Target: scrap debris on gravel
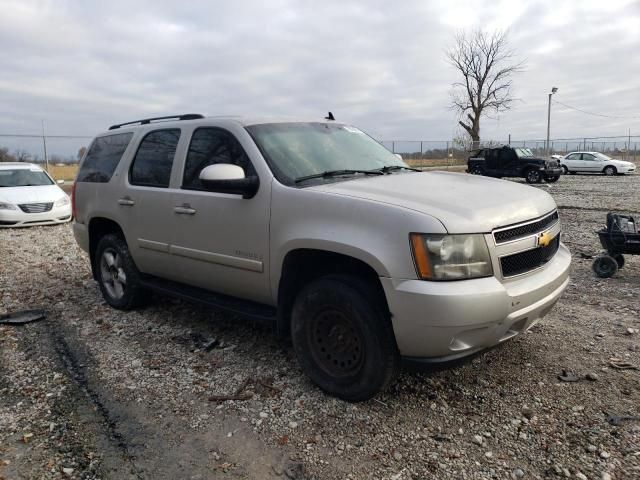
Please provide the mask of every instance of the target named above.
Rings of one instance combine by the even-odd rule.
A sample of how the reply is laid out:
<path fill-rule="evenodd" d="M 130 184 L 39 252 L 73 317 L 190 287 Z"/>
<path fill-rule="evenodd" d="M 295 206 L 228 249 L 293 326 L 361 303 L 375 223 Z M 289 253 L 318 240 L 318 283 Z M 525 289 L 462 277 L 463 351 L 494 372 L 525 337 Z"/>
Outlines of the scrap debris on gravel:
<path fill-rule="evenodd" d="M 167 298 L 156 297 L 149 307 L 129 313 L 107 307 L 91 277 L 86 255 L 75 245 L 70 225 L 0 230 L 0 314 L 31 309 L 45 309 L 47 319 L 19 326 L 0 325 L 0 479 L 157 479 L 161 478 L 298 479 L 446 479 L 515 478 L 640 479 L 640 370 L 640 277 L 640 257 L 629 257 L 625 266 L 612 279 L 599 279 L 591 272 L 591 257 L 601 251 L 595 231 L 603 226 L 608 210 L 631 212 L 640 217 L 640 176 L 616 177 L 568 176 L 544 188 L 556 198 L 564 227 L 563 239 L 574 255 L 570 286 L 555 309 L 531 332 L 458 366 L 427 373 L 403 373 L 391 390 L 368 402 L 353 405 L 322 394 L 300 371 L 290 345 L 273 335 L 269 326 Z"/>

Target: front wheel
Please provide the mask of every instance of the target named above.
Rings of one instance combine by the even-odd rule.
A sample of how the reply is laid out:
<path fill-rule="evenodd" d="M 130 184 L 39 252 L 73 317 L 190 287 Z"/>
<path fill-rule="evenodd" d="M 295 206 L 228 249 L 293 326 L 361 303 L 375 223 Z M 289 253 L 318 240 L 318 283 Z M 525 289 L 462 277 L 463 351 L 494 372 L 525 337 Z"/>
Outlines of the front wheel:
<path fill-rule="evenodd" d="M 534 184 L 541 183 L 543 176 L 542 178 L 542 174 L 539 170 L 531 169 L 526 171 L 525 178 L 528 184 Z"/>
<path fill-rule="evenodd" d="M 553 183 L 559 180 L 560 176 L 554 175 L 545 175 L 545 177 L 544 178 L 547 183 Z"/>
<path fill-rule="evenodd" d="M 292 312 L 291 327 L 293 346 L 303 371 L 324 391 L 347 401 L 354 402 L 367 400 L 388 387 L 395 377 L 399 368 L 399 356 L 388 312 L 382 302 L 374 300 L 382 295 L 375 287 L 357 277 L 342 275 L 330 275 L 314 281 L 302 289 L 295 301 Z"/>
<path fill-rule="evenodd" d="M 101 292 L 107 303 L 113 307 L 122 310 L 130 310 L 142 304 L 147 297 L 147 293 L 140 284 L 140 275 L 130 254 L 126 242 L 121 236 L 114 234 L 107 234 L 100 239 L 97 246 L 95 256 L 95 265 L 98 273 L 97 277 Z"/>
<path fill-rule="evenodd" d="M 612 176 L 616 175 L 617 171 L 615 167 L 611 166 L 608 166 L 604 168 L 603 173 L 608 176 Z"/>
<path fill-rule="evenodd" d="M 618 270 L 618 264 L 615 259 L 608 255 L 601 255 L 596 258 L 593 263 L 592 267 L 597 276 L 601 278 L 609 278 L 615 274 Z"/>
<path fill-rule="evenodd" d="M 567 166 L 563 165 L 562 168 L 564 176 L 565 175 L 569 174 L 569 171 Z"/>

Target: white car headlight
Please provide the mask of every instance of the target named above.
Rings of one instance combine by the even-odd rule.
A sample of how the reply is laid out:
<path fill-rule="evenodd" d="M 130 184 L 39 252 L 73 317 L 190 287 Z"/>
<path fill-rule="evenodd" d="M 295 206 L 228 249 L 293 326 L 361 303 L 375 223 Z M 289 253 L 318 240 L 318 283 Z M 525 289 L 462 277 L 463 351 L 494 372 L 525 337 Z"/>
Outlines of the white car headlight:
<path fill-rule="evenodd" d="M 457 280 L 493 276 L 491 260 L 486 242 L 482 234 L 464 235 L 434 235 L 411 233 L 410 240 L 414 261 L 419 278 L 426 280 Z"/>
<path fill-rule="evenodd" d="M 15 210 L 17 209 L 15 205 L 8 203 L 6 203 L 0 202 L 0 210 Z"/>
<path fill-rule="evenodd" d="M 56 201 L 54 204 L 55 207 L 59 207 L 67 205 L 70 203 L 69 197 L 65 195 L 65 196 Z"/>

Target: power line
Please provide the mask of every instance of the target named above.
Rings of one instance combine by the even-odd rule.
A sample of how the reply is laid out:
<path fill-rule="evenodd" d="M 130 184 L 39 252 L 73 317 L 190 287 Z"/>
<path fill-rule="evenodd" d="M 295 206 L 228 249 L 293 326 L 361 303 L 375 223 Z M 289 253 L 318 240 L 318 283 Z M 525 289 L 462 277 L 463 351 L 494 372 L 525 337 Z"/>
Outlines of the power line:
<path fill-rule="evenodd" d="M 556 100 L 552 100 L 554 104 L 558 104 L 570 109 L 589 115 L 607 118 L 630 119 L 640 119 L 640 115 L 623 116 L 619 115 L 610 115 L 591 112 L 580 109 L 563 103 Z"/>

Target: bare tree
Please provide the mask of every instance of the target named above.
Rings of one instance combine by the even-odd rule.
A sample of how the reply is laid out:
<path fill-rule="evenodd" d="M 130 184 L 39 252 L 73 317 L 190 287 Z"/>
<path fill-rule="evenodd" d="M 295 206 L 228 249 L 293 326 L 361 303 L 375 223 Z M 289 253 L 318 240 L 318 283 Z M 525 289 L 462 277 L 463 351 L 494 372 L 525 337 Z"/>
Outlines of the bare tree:
<path fill-rule="evenodd" d="M 20 149 L 19 149 L 14 152 L 14 156 L 18 162 L 28 162 L 31 160 L 31 156 L 27 151 Z"/>
<path fill-rule="evenodd" d="M 456 35 L 454 45 L 445 52 L 448 62 L 458 70 L 463 79 L 453 84 L 452 99 L 452 107 L 460 113 L 459 125 L 467 132 L 475 147 L 480 142 L 480 120 L 482 116 L 492 112 L 497 113 L 510 109 L 514 99 L 511 95 L 512 75 L 523 70 L 525 62 L 516 62 L 514 50 L 509 49 L 506 32 L 497 31 L 489 34 L 480 30 L 469 33 L 463 32 Z"/>
<path fill-rule="evenodd" d="M 8 148 L 4 147 L 0 147 L 0 162 L 15 162 L 16 158 L 10 153 Z"/>
<path fill-rule="evenodd" d="M 87 148 L 84 146 L 83 146 L 78 150 L 77 155 L 77 160 L 78 162 L 82 160 L 82 158 L 86 152 Z"/>

